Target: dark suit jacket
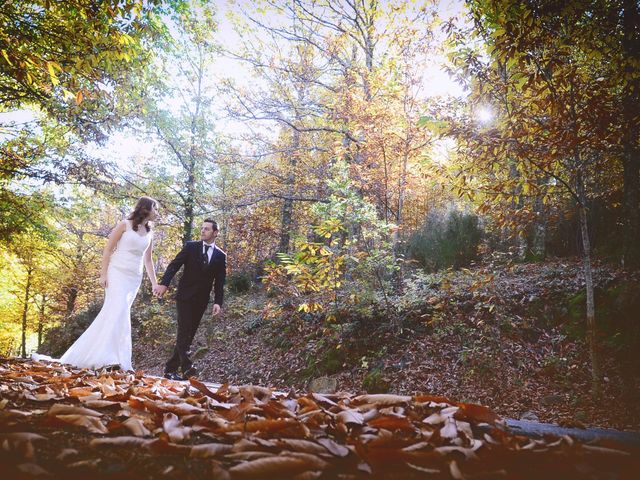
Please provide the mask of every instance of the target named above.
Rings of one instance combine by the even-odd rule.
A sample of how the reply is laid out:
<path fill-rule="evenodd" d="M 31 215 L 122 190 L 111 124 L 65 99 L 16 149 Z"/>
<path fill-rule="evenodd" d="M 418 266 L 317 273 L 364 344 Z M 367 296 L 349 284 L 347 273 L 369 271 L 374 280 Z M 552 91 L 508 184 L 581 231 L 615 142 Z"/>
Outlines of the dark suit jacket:
<path fill-rule="evenodd" d="M 180 300 L 208 300 L 213 285 L 214 287 L 214 303 L 222 306 L 223 298 L 223 291 L 226 275 L 226 254 L 216 246 L 212 255 L 211 261 L 207 263 L 207 257 L 203 254 L 203 241 L 189 241 L 168 266 L 159 284 L 168 286 L 176 273 L 184 264 L 184 271 L 178 286 L 176 298 Z"/>

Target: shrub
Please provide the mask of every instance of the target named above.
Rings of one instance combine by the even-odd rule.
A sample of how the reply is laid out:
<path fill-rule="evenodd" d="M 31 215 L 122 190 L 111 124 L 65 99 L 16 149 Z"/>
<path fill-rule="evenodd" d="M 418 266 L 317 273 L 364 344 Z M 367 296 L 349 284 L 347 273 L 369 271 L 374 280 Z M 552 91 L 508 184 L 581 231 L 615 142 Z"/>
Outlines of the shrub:
<path fill-rule="evenodd" d="M 244 322 L 244 332 L 249 335 L 254 333 L 260 328 L 262 321 L 262 317 L 255 315 L 251 316 L 247 316 Z"/>
<path fill-rule="evenodd" d="M 448 214 L 437 212 L 430 213 L 427 217 L 424 226 L 407 240 L 406 255 L 407 257 L 416 261 L 428 271 L 436 271 L 446 268 L 452 267 L 456 269 L 467 266 L 477 258 L 478 247 L 483 234 L 476 215 L 465 213 L 452 209 Z"/>
<path fill-rule="evenodd" d="M 173 302 L 142 301 L 141 299 L 135 302 L 131 311 L 131 316 L 132 330 L 134 337 L 140 339 L 144 337 L 152 340 L 154 343 L 163 342 L 168 338 L 174 338 L 177 321 L 177 311 Z"/>
<path fill-rule="evenodd" d="M 263 283 L 274 300 L 268 302 L 265 311 L 266 318 L 277 318 L 293 308 L 303 315 L 322 315 L 329 324 L 341 320 L 337 317 L 343 310 L 365 309 L 382 298 L 387 307 L 393 274 L 397 269 L 391 243 L 392 225 L 378 219 L 375 207 L 360 195 L 349 178 L 346 164 L 339 162 L 333 168 L 334 177 L 327 182 L 330 193 L 327 202 L 315 205 L 313 211 L 316 221 L 308 235 L 315 240 L 297 239 L 292 254 L 278 254 L 279 263 L 266 264 Z"/>
<path fill-rule="evenodd" d="M 251 289 L 252 283 L 251 275 L 246 272 L 235 272 L 226 277 L 225 285 L 230 293 L 239 294 L 248 292 Z"/>
<path fill-rule="evenodd" d="M 40 349 L 40 353 L 45 353 L 55 358 L 59 358 L 88 327 L 96 317 L 102 308 L 102 302 L 98 302 L 90 305 L 85 309 L 70 317 L 65 323 L 53 328 L 48 331 Z"/>

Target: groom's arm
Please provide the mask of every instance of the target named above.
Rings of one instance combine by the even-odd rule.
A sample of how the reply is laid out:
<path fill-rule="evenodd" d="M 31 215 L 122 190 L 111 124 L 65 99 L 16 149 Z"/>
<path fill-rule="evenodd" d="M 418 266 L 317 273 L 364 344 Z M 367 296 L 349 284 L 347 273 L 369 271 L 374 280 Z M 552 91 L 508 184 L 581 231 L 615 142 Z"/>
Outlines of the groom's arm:
<path fill-rule="evenodd" d="M 186 243 L 180 252 L 176 256 L 172 262 L 168 265 L 161 280 L 160 280 L 159 284 L 168 287 L 172 279 L 182 266 L 183 266 L 187 259 L 188 253 L 188 243 Z"/>
<path fill-rule="evenodd" d="M 226 278 L 226 254 L 224 254 L 224 259 L 221 266 L 217 271 L 215 275 L 214 282 L 214 303 L 221 307 L 223 302 L 223 291 L 224 285 Z"/>

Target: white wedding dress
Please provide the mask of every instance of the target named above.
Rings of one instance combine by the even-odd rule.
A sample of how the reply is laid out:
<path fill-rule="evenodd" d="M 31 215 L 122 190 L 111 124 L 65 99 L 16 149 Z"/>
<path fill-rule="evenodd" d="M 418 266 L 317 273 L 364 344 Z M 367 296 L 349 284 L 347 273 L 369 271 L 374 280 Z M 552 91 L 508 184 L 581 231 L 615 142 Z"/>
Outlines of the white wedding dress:
<path fill-rule="evenodd" d="M 107 287 L 105 291 L 105 299 L 101 310 L 89 327 L 58 360 L 46 356 L 35 354 L 31 357 L 37 360 L 44 359 L 53 360 L 83 368 L 96 368 L 117 364 L 124 370 L 132 370 L 132 347 L 130 311 L 142 281 L 144 252 L 149 248 L 152 234 L 143 225 L 139 225 L 138 232 L 133 230 L 131 220 L 125 220 L 126 228 L 117 244 L 116 248 L 110 258 L 107 274 Z"/>

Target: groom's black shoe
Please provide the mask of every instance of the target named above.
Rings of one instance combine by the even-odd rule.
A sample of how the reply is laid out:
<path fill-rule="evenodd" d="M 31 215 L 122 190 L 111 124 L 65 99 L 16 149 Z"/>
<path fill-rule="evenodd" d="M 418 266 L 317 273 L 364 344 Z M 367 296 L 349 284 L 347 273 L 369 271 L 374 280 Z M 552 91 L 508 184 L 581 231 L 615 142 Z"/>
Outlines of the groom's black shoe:
<path fill-rule="evenodd" d="M 181 381 L 184 379 L 176 372 L 165 372 L 164 377 L 171 380 Z"/>
<path fill-rule="evenodd" d="M 104 365 L 103 369 L 108 372 L 114 372 L 122 370 L 121 366 L 118 364 L 113 364 L 105 366 Z"/>
<path fill-rule="evenodd" d="M 197 369 L 193 366 L 192 366 L 185 371 L 184 372 L 183 377 L 186 381 L 187 380 L 191 377 L 197 377 L 199 373 Z"/>

